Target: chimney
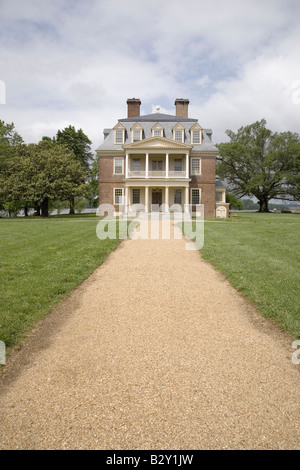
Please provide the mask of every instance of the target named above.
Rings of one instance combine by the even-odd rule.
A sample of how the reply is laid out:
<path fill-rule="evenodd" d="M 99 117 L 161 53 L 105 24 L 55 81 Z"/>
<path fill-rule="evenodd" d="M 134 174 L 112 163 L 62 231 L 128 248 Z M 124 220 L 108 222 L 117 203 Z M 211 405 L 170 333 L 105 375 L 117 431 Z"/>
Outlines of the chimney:
<path fill-rule="evenodd" d="M 186 118 L 188 118 L 188 110 L 189 100 L 187 99 L 179 98 L 181 99 L 176 99 L 174 105 L 175 103 L 176 109 L 176 116 Z"/>
<path fill-rule="evenodd" d="M 141 103 L 140 99 L 132 98 L 134 99 L 127 99 L 128 111 L 127 117 L 129 118 L 134 117 L 140 116 L 140 107 Z"/>

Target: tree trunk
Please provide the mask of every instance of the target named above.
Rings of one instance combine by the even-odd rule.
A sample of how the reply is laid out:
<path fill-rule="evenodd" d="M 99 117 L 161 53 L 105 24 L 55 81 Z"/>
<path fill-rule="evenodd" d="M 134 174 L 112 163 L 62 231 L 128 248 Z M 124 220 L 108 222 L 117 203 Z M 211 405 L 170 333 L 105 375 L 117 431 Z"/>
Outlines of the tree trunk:
<path fill-rule="evenodd" d="M 258 201 L 259 203 L 259 212 L 269 212 L 268 205 L 268 199 L 266 198 L 262 198 Z"/>
<path fill-rule="evenodd" d="M 75 214 L 75 202 L 74 197 L 71 197 L 70 200 L 70 209 L 69 214 Z"/>
<path fill-rule="evenodd" d="M 48 212 L 48 199 L 46 196 L 43 201 L 41 205 L 41 216 L 44 217 L 48 217 L 49 213 Z"/>
<path fill-rule="evenodd" d="M 28 208 L 26 205 L 24 208 L 24 213 L 25 217 L 28 217 Z"/>
<path fill-rule="evenodd" d="M 40 209 L 40 205 L 36 203 L 34 203 L 34 216 L 40 216 L 41 214 Z"/>

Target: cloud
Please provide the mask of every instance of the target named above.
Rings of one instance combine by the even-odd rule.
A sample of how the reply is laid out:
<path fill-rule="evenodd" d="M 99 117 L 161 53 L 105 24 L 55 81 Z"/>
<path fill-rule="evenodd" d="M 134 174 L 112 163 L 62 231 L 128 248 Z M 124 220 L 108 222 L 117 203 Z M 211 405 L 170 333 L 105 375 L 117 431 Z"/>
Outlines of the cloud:
<path fill-rule="evenodd" d="M 298 45 L 300 41 L 298 23 L 300 3 L 293 0 L 239 0 L 217 1 L 188 0 L 183 4 L 180 0 L 142 2 L 135 0 L 107 0 L 95 1 L 55 0 L 50 2 L 10 0 L 1 0 L 0 5 L 0 35 L 1 79 L 6 83 L 6 105 L 0 105 L 1 119 L 15 122 L 16 128 L 26 141 L 37 141 L 44 135 L 54 135 L 60 129 L 70 124 L 81 127 L 93 142 L 93 149 L 102 141 L 102 128 L 113 127 L 119 117 L 126 117 L 126 98 L 137 97 L 142 101 L 141 113 L 148 114 L 159 104 L 162 112 L 174 113 L 174 100 L 178 97 L 190 98 L 190 116 L 198 118 L 202 127 L 212 127 L 216 141 L 224 140 L 226 128 L 234 129 L 264 117 L 274 128 L 296 130 L 300 107 L 291 99 L 295 90 L 292 85 L 300 78 Z"/>

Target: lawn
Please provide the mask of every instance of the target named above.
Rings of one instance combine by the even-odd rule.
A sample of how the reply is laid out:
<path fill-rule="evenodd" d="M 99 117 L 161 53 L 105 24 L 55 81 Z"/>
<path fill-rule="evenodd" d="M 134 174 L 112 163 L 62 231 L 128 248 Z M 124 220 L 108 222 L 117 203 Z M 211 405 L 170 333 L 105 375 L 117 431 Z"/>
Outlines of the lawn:
<path fill-rule="evenodd" d="M 108 254 L 118 246 L 120 240 L 99 240 L 96 235 L 97 217 L 82 217 L 74 218 L 65 217 L 44 219 L 0 219 L 0 276 L 1 280 L 0 289 L 0 339 L 9 348 L 17 344 L 20 339 L 62 299 L 92 273 L 94 269 L 100 265 Z"/>
<path fill-rule="evenodd" d="M 232 213 L 230 219 L 209 221 L 205 221 L 205 234 L 204 245 L 201 251 L 202 256 L 212 264 L 227 277 L 231 284 L 256 306 L 263 316 L 273 318 L 281 329 L 288 331 L 294 338 L 300 338 L 300 296 L 299 292 L 300 280 L 300 214 L 285 214 L 237 213 L 236 218 Z"/>

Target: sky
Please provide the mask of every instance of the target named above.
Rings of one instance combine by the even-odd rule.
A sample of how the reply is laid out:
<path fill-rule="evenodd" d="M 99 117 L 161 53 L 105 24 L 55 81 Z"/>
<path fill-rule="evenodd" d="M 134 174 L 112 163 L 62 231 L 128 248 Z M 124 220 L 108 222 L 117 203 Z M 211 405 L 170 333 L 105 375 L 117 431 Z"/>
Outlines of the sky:
<path fill-rule="evenodd" d="M 54 137 L 58 130 L 71 125 L 82 129 L 92 142 L 92 150 L 96 149 L 103 140 L 103 129 L 113 127 L 120 118 L 127 117 L 127 98 L 141 99 L 141 114 L 151 114 L 159 104 L 162 113 L 175 114 L 175 98 L 189 98 L 189 117 L 198 119 L 201 127 L 213 129 L 213 142 L 218 143 L 227 141 L 226 129 L 234 130 L 265 118 L 268 127 L 274 131 L 300 132 L 300 0 L 175 0 L 80 0 L 0 0 L 0 119 L 13 124 L 26 143 L 37 142 L 44 136 Z"/>

